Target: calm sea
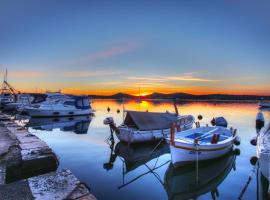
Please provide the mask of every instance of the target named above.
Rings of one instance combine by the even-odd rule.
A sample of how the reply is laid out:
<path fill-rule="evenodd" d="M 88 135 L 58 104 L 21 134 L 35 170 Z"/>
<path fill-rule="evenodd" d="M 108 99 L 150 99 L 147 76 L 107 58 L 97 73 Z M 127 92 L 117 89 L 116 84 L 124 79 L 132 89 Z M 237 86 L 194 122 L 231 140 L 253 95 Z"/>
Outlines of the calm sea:
<path fill-rule="evenodd" d="M 91 192 L 99 199 L 126 199 L 130 200 L 141 199 L 147 200 L 162 199 L 188 199 L 192 198 L 209 200 L 210 199 L 237 199 L 251 176 L 251 180 L 243 194 L 243 199 L 257 199 L 257 189 L 261 187 L 257 180 L 257 175 L 250 163 L 250 158 L 256 155 L 256 148 L 250 144 L 250 139 L 256 135 L 255 122 L 258 107 L 256 103 L 222 103 L 194 102 L 178 103 L 180 114 L 191 114 L 195 116 L 202 115 L 201 124 L 209 124 L 212 118 L 218 116 L 224 116 L 232 127 L 237 128 L 241 141 L 241 145 L 236 147 L 241 151 L 239 157 L 232 154 L 216 160 L 200 164 L 196 171 L 196 164 L 175 169 L 170 164 L 170 154 L 167 144 L 162 144 L 152 153 L 156 144 L 129 146 L 121 143 L 115 138 L 115 144 L 111 144 L 107 139 L 110 135 L 109 127 L 102 124 L 105 117 L 112 116 L 118 126 L 123 120 L 123 105 L 121 101 L 109 100 L 94 100 L 91 105 L 95 110 L 95 114 L 92 118 L 80 117 L 71 119 L 67 118 L 59 119 L 43 119 L 31 120 L 29 130 L 45 141 L 56 153 L 60 160 L 59 170 L 65 168 L 71 169 L 74 174 L 91 188 Z M 165 101 L 127 101 L 124 106 L 125 110 L 156 111 L 163 112 L 167 111 L 174 112 L 173 104 Z M 266 122 L 270 122 L 270 111 L 263 111 Z M 110 107 L 110 113 L 106 110 Z"/>

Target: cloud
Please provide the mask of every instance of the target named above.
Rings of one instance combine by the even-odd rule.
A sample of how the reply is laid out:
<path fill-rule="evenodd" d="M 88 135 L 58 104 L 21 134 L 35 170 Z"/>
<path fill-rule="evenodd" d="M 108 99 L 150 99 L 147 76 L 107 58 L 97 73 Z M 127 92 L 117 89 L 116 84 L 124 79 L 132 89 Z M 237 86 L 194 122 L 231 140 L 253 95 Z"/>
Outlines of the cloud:
<path fill-rule="evenodd" d="M 180 81 L 184 81 L 199 82 L 218 82 L 223 80 L 209 79 L 196 77 L 190 76 L 168 76 L 170 77 L 165 77 L 166 80 Z"/>
<path fill-rule="evenodd" d="M 104 50 L 93 53 L 91 53 L 82 57 L 72 60 L 70 60 L 66 63 L 63 64 L 73 65 L 77 65 L 86 63 L 93 62 L 101 61 L 116 57 L 133 51 L 138 48 L 139 45 L 135 43 L 130 43 L 132 42 L 121 45 L 120 45 L 108 48 Z"/>
<path fill-rule="evenodd" d="M 63 77 L 78 78 L 94 77 L 97 76 L 108 76 L 119 75 L 125 72 L 122 71 L 114 70 L 76 70 L 72 71 L 67 71 L 63 73 Z"/>
<path fill-rule="evenodd" d="M 177 81 L 181 81 L 198 82 L 218 82 L 223 80 L 211 79 L 204 78 L 198 77 L 196 77 L 192 75 L 188 75 L 184 74 L 185 75 L 171 76 L 165 76 L 147 77 L 128 77 L 129 80 L 148 81 L 147 82 L 153 81 L 151 82 L 162 82 Z"/>

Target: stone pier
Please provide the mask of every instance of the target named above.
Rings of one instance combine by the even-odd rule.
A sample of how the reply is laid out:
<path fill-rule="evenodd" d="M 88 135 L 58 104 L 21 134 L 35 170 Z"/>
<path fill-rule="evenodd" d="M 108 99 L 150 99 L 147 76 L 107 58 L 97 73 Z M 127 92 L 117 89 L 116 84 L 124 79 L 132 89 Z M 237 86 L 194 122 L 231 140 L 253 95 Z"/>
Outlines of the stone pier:
<path fill-rule="evenodd" d="M 91 194 L 87 186 L 79 181 L 72 173 L 71 171 L 66 169 L 58 172 L 56 172 L 58 165 L 58 160 L 55 154 L 44 141 L 41 140 L 36 136 L 28 132 L 24 127 L 20 126 L 13 121 L 10 116 L 0 113 L 0 199 L 10 200 L 25 199 L 43 199 L 58 200 L 65 199 L 92 200 L 96 198 Z"/>

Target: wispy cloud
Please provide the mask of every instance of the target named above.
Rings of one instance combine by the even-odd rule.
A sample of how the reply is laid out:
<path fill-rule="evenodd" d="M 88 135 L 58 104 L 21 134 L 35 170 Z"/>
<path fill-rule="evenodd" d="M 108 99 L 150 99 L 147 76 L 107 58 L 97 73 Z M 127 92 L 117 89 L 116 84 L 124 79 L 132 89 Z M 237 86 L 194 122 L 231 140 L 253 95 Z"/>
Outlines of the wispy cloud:
<path fill-rule="evenodd" d="M 168 76 L 170 77 L 166 77 L 164 78 L 168 80 L 179 81 L 184 81 L 199 82 L 218 82 L 223 80 L 212 79 L 202 78 L 191 76 Z"/>
<path fill-rule="evenodd" d="M 120 56 L 133 51 L 138 48 L 139 45 L 135 43 L 129 42 L 131 43 L 128 43 L 112 47 L 105 49 L 104 50 L 92 53 L 89 54 L 75 59 L 70 60 L 64 63 L 64 65 L 68 64 L 71 65 L 75 65 L 94 62 L 101 61 L 116 57 Z"/>
<path fill-rule="evenodd" d="M 223 80 L 214 79 L 210 79 L 206 78 L 198 77 L 192 75 L 188 75 L 184 74 L 185 75 L 171 76 L 161 76 L 151 77 L 153 76 L 147 77 L 137 77 L 131 76 L 133 77 L 128 77 L 129 80 L 147 81 L 150 82 L 150 81 L 155 82 L 160 82 L 177 81 L 181 81 L 198 82 L 218 82 Z"/>

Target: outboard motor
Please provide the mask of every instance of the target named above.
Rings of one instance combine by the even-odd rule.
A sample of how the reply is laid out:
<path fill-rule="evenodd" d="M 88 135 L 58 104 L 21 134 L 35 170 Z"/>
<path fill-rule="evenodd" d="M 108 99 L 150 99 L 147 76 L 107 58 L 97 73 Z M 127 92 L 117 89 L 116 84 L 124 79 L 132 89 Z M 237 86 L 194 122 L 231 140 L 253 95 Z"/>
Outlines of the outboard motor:
<path fill-rule="evenodd" d="M 226 127 L 227 129 L 228 124 L 227 120 L 223 117 L 215 117 L 217 118 L 213 118 L 211 121 L 211 124 L 214 126 L 219 126 Z"/>
<path fill-rule="evenodd" d="M 261 111 L 257 113 L 256 120 L 256 129 L 258 134 L 259 132 L 260 131 L 262 127 L 264 127 L 265 120 L 264 119 L 263 113 Z"/>
<path fill-rule="evenodd" d="M 112 117 L 109 117 L 105 118 L 103 122 L 105 126 L 106 125 L 109 125 L 111 132 L 111 136 L 113 139 L 113 131 L 117 133 L 119 133 L 120 132 L 118 128 L 117 126 L 116 128 L 116 125 Z"/>
<path fill-rule="evenodd" d="M 114 124 L 114 121 L 112 117 L 108 117 L 106 118 L 105 118 L 103 122 L 105 126 L 106 125 L 109 125 Z"/>

